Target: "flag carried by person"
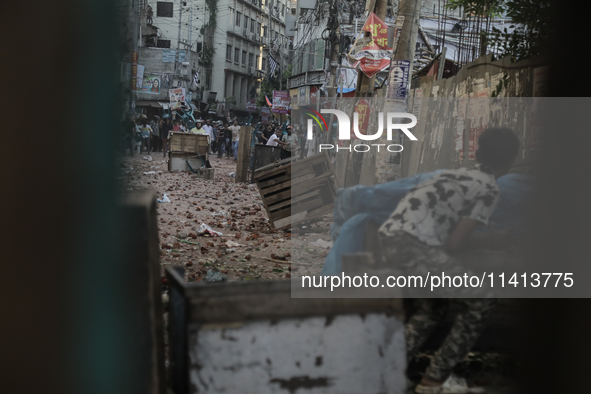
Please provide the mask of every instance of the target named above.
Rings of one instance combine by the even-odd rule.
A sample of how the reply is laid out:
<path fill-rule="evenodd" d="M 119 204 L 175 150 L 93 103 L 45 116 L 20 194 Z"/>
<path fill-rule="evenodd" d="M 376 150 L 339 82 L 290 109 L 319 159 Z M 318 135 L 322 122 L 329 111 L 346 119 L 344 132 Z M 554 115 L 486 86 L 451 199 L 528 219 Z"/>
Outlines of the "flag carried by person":
<path fill-rule="evenodd" d="M 265 94 L 265 98 L 268 106 L 272 107 L 273 105 L 272 103 L 266 95 Z"/>
<path fill-rule="evenodd" d="M 269 62 L 270 72 L 270 76 L 273 77 L 278 64 L 273 57 L 269 55 L 268 62 Z"/>

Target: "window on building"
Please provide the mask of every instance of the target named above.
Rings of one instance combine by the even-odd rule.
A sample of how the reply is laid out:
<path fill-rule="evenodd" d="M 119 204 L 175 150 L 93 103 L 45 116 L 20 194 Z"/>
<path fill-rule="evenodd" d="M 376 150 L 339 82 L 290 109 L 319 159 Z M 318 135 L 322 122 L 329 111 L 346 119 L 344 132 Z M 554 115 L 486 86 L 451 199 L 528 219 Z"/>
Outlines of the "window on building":
<path fill-rule="evenodd" d="M 242 14 L 240 12 L 236 12 L 236 26 L 240 26 L 241 18 Z"/>
<path fill-rule="evenodd" d="M 281 14 L 282 17 L 285 16 L 285 5 L 283 4 L 282 3 Z"/>
<path fill-rule="evenodd" d="M 260 37 L 261 31 L 261 23 L 257 23 L 257 28 L 256 35 L 257 33 Z"/>
<path fill-rule="evenodd" d="M 169 40 L 164 40 L 158 39 L 156 43 L 156 46 L 159 48 L 170 48 L 171 46 L 171 41 Z"/>
<path fill-rule="evenodd" d="M 231 50 L 232 52 L 232 47 L 231 45 L 227 45 L 226 56 L 226 60 L 231 61 L 232 61 L 232 55 Z"/>
<path fill-rule="evenodd" d="M 254 54 L 250 53 L 249 52 L 248 66 L 250 67 L 254 67 Z"/>
<path fill-rule="evenodd" d="M 173 17 L 173 7 L 174 3 L 172 2 L 157 2 L 157 17 Z"/>
<path fill-rule="evenodd" d="M 242 51 L 242 66 L 246 66 L 247 57 L 247 53 L 246 51 Z"/>
<path fill-rule="evenodd" d="M 244 21 L 244 29 L 246 30 L 248 27 L 248 23 L 249 19 L 245 14 Z"/>
<path fill-rule="evenodd" d="M 267 26 L 264 26 L 263 29 L 263 37 L 267 37 Z"/>
<path fill-rule="evenodd" d="M 265 58 L 265 57 L 262 58 L 261 69 L 263 71 L 265 71 L 267 66 L 267 62 Z"/>
<path fill-rule="evenodd" d="M 258 55 L 256 55 L 256 60 L 255 67 L 258 68 L 259 66 L 259 62 L 260 56 Z"/>
<path fill-rule="evenodd" d="M 234 61 L 235 63 L 239 63 L 240 50 L 239 48 L 235 48 L 234 57 Z"/>
<path fill-rule="evenodd" d="M 250 28 L 250 32 L 253 33 L 254 33 L 255 24 L 255 20 L 253 19 L 251 19 Z"/>

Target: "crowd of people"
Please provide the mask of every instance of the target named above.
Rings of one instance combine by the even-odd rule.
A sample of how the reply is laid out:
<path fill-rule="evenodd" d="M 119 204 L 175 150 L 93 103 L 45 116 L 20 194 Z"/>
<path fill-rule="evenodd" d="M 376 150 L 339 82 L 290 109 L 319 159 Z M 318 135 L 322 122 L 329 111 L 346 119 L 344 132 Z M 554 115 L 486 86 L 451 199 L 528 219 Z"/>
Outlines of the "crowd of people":
<path fill-rule="evenodd" d="M 240 136 L 240 125 L 236 119 L 231 122 L 198 119 L 192 129 L 187 123 L 180 119 L 161 119 L 157 114 L 148 118 L 145 114 L 135 118 L 128 114 L 126 120 L 122 122 L 123 135 L 121 148 L 124 153 L 127 149 L 132 157 L 134 153 L 140 154 L 145 151 L 150 152 L 161 152 L 166 155 L 168 148 L 168 142 L 172 133 L 177 132 L 207 135 L 210 146 L 210 154 L 217 154 L 218 159 L 224 156 L 237 160 L 238 149 Z M 278 123 L 269 123 L 260 127 L 256 137 L 259 144 L 281 147 L 281 159 L 287 158 L 302 150 L 301 143 L 303 139 L 294 132 L 292 126 L 286 126 L 284 130 Z"/>

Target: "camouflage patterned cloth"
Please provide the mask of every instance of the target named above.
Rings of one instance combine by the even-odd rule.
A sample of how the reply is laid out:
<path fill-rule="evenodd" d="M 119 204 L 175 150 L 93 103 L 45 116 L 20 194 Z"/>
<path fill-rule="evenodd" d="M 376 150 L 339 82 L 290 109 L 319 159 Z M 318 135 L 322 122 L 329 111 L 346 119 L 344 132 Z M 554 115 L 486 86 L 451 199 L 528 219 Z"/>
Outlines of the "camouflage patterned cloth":
<path fill-rule="evenodd" d="M 425 373 L 429 378 L 440 381 L 447 378 L 455 365 L 464 360 L 481 334 L 487 319 L 497 302 L 495 298 L 483 299 L 468 298 L 464 299 L 415 299 L 415 305 L 419 308 L 405 326 L 405 330 L 408 360 L 410 361 L 419 350 L 439 323 L 445 318 L 450 303 L 459 303 L 462 308 L 460 312 L 456 315 L 450 332 L 432 359 L 430 364 Z"/>
<path fill-rule="evenodd" d="M 415 304 L 418 309 L 406 325 L 407 356 L 410 361 L 420 349 L 437 326 L 446 317 L 450 303 L 456 303 L 461 306 L 461 310 L 456 316 L 451 330 L 432 360 L 426 372 L 427 377 L 436 380 L 443 380 L 447 378 L 455 365 L 462 361 L 467 355 L 481 334 L 487 319 L 497 302 L 495 298 L 415 298 Z M 392 265 L 409 275 L 426 275 L 428 271 L 434 274 L 441 272 L 451 275 L 462 275 L 471 271 L 463 267 L 460 261 L 447 253 L 442 247 L 429 246 L 420 241 L 415 237 L 403 231 L 398 231 L 389 236 L 380 234 L 380 241 L 382 252 L 382 264 Z M 470 297 L 469 289 L 463 294 Z M 411 294 L 413 289 L 404 289 Z M 457 289 L 454 289 L 454 295 L 458 296 Z M 489 296 L 490 291 L 485 291 Z"/>
<path fill-rule="evenodd" d="M 400 271 L 406 275 L 419 275 L 426 279 L 428 274 L 432 276 L 444 273 L 449 277 L 469 275 L 467 277 L 476 276 L 481 277 L 482 272 L 475 273 L 470 267 L 465 265 L 457 258 L 447 253 L 442 246 L 429 246 L 407 232 L 401 230 L 393 232 L 391 236 L 379 233 L 379 237 L 381 265 Z M 477 287 L 439 287 L 431 291 L 430 286 L 423 288 L 416 288 L 408 287 L 404 289 L 405 297 L 411 298 L 422 297 L 440 297 L 449 298 L 453 297 L 472 298 L 493 298 L 493 293 L 486 280 L 482 287 Z"/>

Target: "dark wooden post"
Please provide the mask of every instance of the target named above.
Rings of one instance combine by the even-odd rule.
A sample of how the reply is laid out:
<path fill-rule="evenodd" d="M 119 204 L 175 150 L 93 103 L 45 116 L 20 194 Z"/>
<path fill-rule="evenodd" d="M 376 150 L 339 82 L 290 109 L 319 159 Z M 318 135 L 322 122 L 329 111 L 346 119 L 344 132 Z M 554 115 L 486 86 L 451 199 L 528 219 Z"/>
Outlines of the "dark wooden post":
<path fill-rule="evenodd" d="M 251 133 L 252 127 L 248 126 L 241 126 L 240 131 L 240 136 L 238 148 L 237 163 L 237 167 L 235 181 L 238 182 L 247 182 L 248 178 L 248 173 L 250 154 L 250 149 Z"/>

